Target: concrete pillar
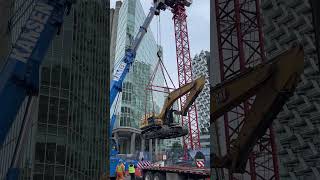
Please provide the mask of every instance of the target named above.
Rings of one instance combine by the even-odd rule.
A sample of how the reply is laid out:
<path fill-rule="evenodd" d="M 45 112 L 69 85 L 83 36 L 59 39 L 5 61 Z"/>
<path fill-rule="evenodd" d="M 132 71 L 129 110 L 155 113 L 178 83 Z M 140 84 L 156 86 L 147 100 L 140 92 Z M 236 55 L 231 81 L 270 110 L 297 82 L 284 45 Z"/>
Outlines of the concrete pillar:
<path fill-rule="evenodd" d="M 125 141 L 127 143 L 123 143 L 125 144 L 125 148 L 126 148 L 125 154 L 129 154 L 130 152 L 130 139 L 127 138 Z"/>
<path fill-rule="evenodd" d="M 155 139 L 155 155 L 157 156 L 159 152 L 158 149 L 159 139 Z"/>
<path fill-rule="evenodd" d="M 119 144 L 119 137 L 118 133 L 114 133 L 114 138 L 117 144 L 118 146 Z M 118 147 L 117 146 L 117 148 L 118 148 Z"/>
<path fill-rule="evenodd" d="M 133 154 L 135 153 L 135 147 L 136 133 L 132 133 L 131 138 L 130 149 L 130 153 Z"/>
<path fill-rule="evenodd" d="M 145 151 L 145 139 L 141 134 L 141 151 Z"/>
<path fill-rule="evenodd" d="M 152 143 L 152 139 L 149 139 L 149 151 L 151 161 L 152 159 L 152 154 L 153 148 Z"/>

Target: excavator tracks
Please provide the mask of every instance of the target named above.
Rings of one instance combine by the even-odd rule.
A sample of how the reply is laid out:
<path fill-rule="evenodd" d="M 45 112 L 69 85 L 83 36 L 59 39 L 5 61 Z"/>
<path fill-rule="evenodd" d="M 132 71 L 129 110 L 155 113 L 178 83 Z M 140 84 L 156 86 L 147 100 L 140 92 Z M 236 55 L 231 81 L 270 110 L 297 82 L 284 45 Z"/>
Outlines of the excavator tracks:
<path fill-rule="evenodd" d="M 188 129 L 179 125 L 171 126 L 163 125 L 160 129 L 148 131 L 143 133 L 145 137 L 145 139 L 168 139 L 180 137 L 184 136 L 188 134 Z"/>

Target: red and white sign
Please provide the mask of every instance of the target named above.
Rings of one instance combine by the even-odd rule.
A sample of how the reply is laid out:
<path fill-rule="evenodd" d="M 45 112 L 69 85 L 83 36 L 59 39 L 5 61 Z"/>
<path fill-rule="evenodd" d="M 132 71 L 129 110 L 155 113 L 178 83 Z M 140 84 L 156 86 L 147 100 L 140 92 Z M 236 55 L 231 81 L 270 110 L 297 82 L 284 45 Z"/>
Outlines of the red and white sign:
<path fill-rule="evenodd" d="M 167 159 L 165 154 L 164 156 L 163 154 L 163 160 L 166 160 Z"/>
<path fill-rule="evenodd" d="M 197 159 L 196 162 L 196 166 L 199 168 L 204 168 L 204 160 L 202 159 Z"/>
<path fill-rule="evenodd" d="M 152 166 L 152 163 L 148 161 L 140 161 L 140 163 L 139 161 L 137 165 L 139 169 L 140 168 L 148 167 Z"/>

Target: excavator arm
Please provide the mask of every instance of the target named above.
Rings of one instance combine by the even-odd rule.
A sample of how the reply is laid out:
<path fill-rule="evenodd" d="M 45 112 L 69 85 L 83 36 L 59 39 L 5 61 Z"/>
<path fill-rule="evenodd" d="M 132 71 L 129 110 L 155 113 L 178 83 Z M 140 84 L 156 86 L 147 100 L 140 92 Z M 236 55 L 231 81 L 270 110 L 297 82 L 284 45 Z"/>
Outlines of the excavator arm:
<path fill-rule="evenodd" d="M 287 100 L 293 93 L 299 81 L 300 75 L 303 71 L 304 67 L 304 54 L 302 48 L 294 47 L 278 56 L 267 63 L 249 69 L 238 76 L 214 87 L 211 91 L 211 110 L 210 121 L 212 123 L 221 116 L 255 95 L 254 101 L 249 111 L 245 113 L 246 115 L 242 126 L 236 139 L 233 139 L 230 144 L 227 154 L 222 157 L 219 157 L 213 154 L 213 161 L 211 164 L 212 168 L 226 168 L 236 173 L 244 173 L 248 158 L 256 143 L 266 132 Z"/>
<path fill-rule="evenodd" d="M 187 114 L 188 110 L 198 96 L 199 94 L 202 90 L 204 86 L 205 82 L 205 77 L 203 76 L 199 77 L 201 78 L 196 79 L 196 80 L 186 84 L 179 88 L 169 93 L 169 94 L 166 99 L 161 111 L 158 115 L 155 116 L 156 119 L 162 119 L 163 121 L 165 120 L 166 112 L 168 112 L 168 111 L 177 100 L 186 94 L 189 93 L 186 100 L 185 105 L 182 107 L 181 111 L 179 111 L 176 113 L 184 116 Z"/>

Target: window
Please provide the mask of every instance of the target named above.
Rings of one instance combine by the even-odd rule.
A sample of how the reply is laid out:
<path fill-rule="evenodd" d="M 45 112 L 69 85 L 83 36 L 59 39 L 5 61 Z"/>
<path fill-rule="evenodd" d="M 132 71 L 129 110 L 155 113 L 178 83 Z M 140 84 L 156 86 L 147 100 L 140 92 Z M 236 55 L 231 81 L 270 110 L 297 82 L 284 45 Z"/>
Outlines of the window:
<path fill-rule="evenodd" d="M 66 152 L 66 147 L 61 145 L 57 145 L 57 149 L 56 160 L 56 164 L 60 164 L 63 165 L 65 164 Z"/>
<path fill-rule="evenodd" d="M 48 100 L 49 100 L 47 96 L 40 96 L 39 105 L 39 109 L 38 116 L 39 114 L 38 121 L 41 123 L 46 123 L 47 121 L 48 105 Z"/>
<path fill-rule="evenodd" d="M 42 85 L 46 85 L 49 86 L 50 84 L 50 68 L 44 66 L 43 68 L 42 66 L 41 73 L 41 81 Z"/>
<path fill-rule="evenodd" d="M 36 143 L 35 159 L 36 163 L 37 162 L 43 163 L 44 162 L 45 148 L 45 144 L 43 143 Z"/>
<path fill-rule="evenodd" d="M 64 68 L 63 66 L 61 76 L 62 76 L 61 81 L 61 88 L 68 89 L 69 89 L 69 82 L 70 72 L 68 68 Z"/>
<path fill-rule="evenodd" d="M 54 163 L 55 161 L 55 160 L 56 144 L 54 143 L 47 143 L 46 156 L 46 163 Z"/>
<path fill-rule="evenodd" d="M 59 115 L 59 125 L 66 126 L 68 122 L 68 101 L 64 99 L 60 99 Z"/>
<path fill-rule="evenodd" d="M 57 124 L 58 116 L 58 106 L 59 102 L 58 98 L 52 97 L 50 97 L 50 105 L 49 118 L 48 122 L 49 124 L 53 124 L 55 125 Z"/>
<path fill-rule="evenodd" d="M 52 79 L 51 86 L 54 87 L 59 87 L 60 83 L 60 66 L 55 65 L 55 66 L 52 67 L 52 72 L 51 81 Z"/>
<path fill-rule="evenodd" d="M 45 169 L 45 173 L 44 178 L 46 180 L 53 180 L 54 178 L 54 165 L 46 165 Z"/>

